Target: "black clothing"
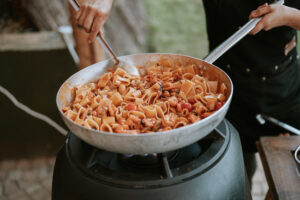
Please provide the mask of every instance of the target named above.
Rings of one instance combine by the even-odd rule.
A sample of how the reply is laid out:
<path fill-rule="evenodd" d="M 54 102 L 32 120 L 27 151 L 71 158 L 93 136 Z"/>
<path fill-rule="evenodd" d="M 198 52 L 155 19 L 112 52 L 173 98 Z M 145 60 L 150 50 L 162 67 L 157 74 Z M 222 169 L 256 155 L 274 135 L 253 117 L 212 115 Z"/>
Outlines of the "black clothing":
<path fill-rule="evenodd" d="M 228 52 L 221 57 L 215 64 L 219 67 L 226 71 L 233 81 L 234 89 L 234 96 L 227 117 L 240 133 L 242 143 L 244 151 L 249 152 L 256 152 L 255 142 L 260 136 L 269 135 L 275 135 L 284 131 L 278 127 L 270 123 L 261 126 L 254 117 L 260 113 L 272 116 L 293 126 L 300 129 L 300 68 L 299 56 L 295 47 L 290 51 L 286 51 L 286 44 L 293 44 L 293 38 L 296 37 L 296 31 L 288 27 L 280 27 L 267 31 L 262 31 L 254 36 L 248 35 L 237 44 Z M 210 50 L 214 49 L 218 45 L 229 37 L 248 21 L 250 12 L 266 2 L 261 0 L 203 0 L 207 17 L 207 28 Z M 300 9 L 300 0 L 286 0 L 285 5 Z"/>

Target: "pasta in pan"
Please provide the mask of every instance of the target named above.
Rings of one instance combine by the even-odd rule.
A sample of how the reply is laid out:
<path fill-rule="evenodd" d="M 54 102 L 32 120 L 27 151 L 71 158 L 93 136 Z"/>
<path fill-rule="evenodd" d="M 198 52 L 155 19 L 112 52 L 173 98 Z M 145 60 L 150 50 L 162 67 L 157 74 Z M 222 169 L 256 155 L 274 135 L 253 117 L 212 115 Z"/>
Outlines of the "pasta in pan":
<path fill-rule="evenodd" d="M 145 74 L 140 77 L 130 74 L 120 68 L 114 70 L 110 70 L 106 73 L 96 82 L 90 83 L 74 88 L 75 94 L 74 99 L 70 105 L 62 108 L 63 114 L 76 123 L 85 127 L 97 130 L 108 132 L 133 134 L 144 133 L 149 133 L 159 131 L 166 131 L 190 124 L 209 116 L 222 107 L 226 100 L 227 89 L 225 84 L 217 81 L 209 81 L 206 77 L 200 76 L 199 69 L 196 65 L 180 66 L 172 66 L 168 59 L 159 64 L 154 65 L 145 69 Z"/>

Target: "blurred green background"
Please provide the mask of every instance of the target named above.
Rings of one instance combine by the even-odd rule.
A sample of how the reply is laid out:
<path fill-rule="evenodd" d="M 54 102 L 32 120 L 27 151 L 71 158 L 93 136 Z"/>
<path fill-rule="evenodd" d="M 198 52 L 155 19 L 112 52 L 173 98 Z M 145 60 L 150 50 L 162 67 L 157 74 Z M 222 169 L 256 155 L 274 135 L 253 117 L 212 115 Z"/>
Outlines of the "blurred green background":
<path fill-rule="evenodd" d="M 208 44 L 206 30 L 205 15 L 202 2 L 201 0 L 178 0 L 144 0 L 149 22 L 149 35 L 148 46 L 150 47 L 150 51 L 157 52 L 168 52 L 184 54 L 196 57 L 202 58 L 208 54 Z"/>

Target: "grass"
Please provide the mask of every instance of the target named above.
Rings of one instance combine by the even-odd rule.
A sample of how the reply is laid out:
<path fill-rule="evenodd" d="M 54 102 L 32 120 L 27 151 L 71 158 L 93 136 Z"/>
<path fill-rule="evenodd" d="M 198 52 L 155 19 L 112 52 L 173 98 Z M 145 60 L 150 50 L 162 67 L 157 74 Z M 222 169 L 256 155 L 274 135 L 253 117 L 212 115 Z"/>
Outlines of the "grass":
<path fill-rule="evenodd" d="M 202 1 L 196 0 L 189 0 L 188 2 L 185 0 L 144 0 L 148 14 L 150 33 L 148 44 L 150 51 L 176 53 L 184 54 L 196 57 L 203 58 L 208 53 L 208 44 L 206 32 L 205 15 L 203 8 Z"/>

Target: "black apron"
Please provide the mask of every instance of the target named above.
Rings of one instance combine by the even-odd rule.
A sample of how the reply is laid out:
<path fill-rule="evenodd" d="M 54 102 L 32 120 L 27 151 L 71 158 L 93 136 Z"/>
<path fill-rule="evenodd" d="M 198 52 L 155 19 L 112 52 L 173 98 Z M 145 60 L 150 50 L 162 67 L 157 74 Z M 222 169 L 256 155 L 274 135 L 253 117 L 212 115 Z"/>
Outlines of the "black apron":
<path fill-rule="evenodd" d="M 285 131 L 270 123 L 261 126 L 256 119 L 256 114 L 264 114 L 272 116 L 297 128 L 300 129 L 300 64 L 297 50 L 294 46 L 297 32 L 289 27 L 280 27 L 267 31 L 263 31 L 254 36 L 247 36 L 228 52 L 219 59 L 215 64 L 219 67 L 226 71 L 233 81 L 234 89 L 233 99 L 227 117 L 240 133 L 243 148 L 245 152 L 255 152 L 256 148 L 255 143 L 260 136 L 275 135 Z M 206 16 L 210 51 L 230 36 L 248 21 L 248 17 L 251 11 L 266 2 L 261 0 L 203 0 Z M 286 5 L 300 9 L 300 0 L 287 0 L 285 4 Z"/>

